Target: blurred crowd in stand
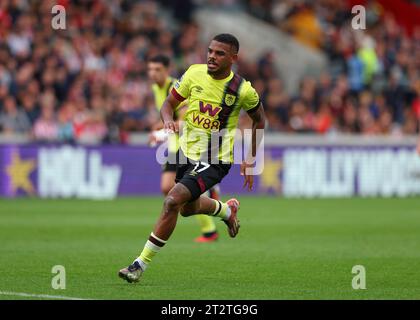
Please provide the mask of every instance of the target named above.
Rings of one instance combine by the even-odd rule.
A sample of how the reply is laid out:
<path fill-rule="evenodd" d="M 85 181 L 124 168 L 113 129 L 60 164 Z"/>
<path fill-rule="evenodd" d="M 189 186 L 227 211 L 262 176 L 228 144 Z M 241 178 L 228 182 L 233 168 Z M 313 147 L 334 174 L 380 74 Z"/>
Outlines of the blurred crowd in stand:
<path fill-rule="evenodd" d="M 365 1 L 366 22 L 364 30 L 355 30 L 352 26 L 352 20 L 360 11 L 351 12 L 349 1 L 324 0 L 316 1 L 292 0 L 277 1 L 273 0 L 246 0 L 246 8 L 250 14 L 271 24 L 288 34 L 304 45 L 323 52 L 328 57 L 328 68 L 317 78 L 306 77 L 301 80 L 299 93 L 295 96 L 289 96 L 282 90 L 281 81 L 274 77 L 265 81 L 262 94 L 268 113 L 272 130 L 326 133 L 333 132 L 372 134 L 414 134 L 419 131 L 420 107 L 420 18 L 410 32 L 397 23 L 394 13 L 386 10 L 378 1 Z M 420 13 L 420 5 L 418 1 L 411 1 L 412 7 Z"/>
<path fill-rule="evenodd" d="M 207 44 L 202 42 L 198 25 L 192 18 L 192 10 L 197 6 L 203 5 L 203 1 L 131 1 L 126 0 L 58 1 L 4 0 L 0 2 L 0 134 L 26 133 L 39 141 L 46 141 L 124 143 L 130 133 L 148 131 L 159 118 L 153 100 L 147 75 L 147 58 L 157 54 L 166 54 L 173 59 L 172 75 L 179 77 L 191 63 L 205 63 Z M 298 93 L 292 96 L 285 91 L 283 77 L 287 76 L 276 71 L 273 52 L 268 52 L 252 63 L 240 58 L 236 70 L 253 84 L 259 93 L 267 114 L 267 130 L 275 132 L 310 132 L 322 134 L 336 132 L 371 134 L 414 134 L 419 131 L 420 104 L 420 27 L 408 35 L 396 21 L 373 2 L 367 7 L 367 29 L 363 31 L 351 29 L 351 13 L 345 2 L 328 0 L 314 1 L 283 1 L 251 0 L 238 2 L 229 0 L 215 1 L 209 3 L 240 8 L 288 33 L 303 44 L 324 52 L 329 60 L 328 67 L 318 78 L 308 77 L 301 79 Z M 55 3 L 66 7 L 66 30 L 54 30 L 51 26 L 51 9 Z M 241 126 L 247 125 L 246 117 L 241 117 Z M 179 5 L 177 10 L 172 10 L 175 2 Z"/>

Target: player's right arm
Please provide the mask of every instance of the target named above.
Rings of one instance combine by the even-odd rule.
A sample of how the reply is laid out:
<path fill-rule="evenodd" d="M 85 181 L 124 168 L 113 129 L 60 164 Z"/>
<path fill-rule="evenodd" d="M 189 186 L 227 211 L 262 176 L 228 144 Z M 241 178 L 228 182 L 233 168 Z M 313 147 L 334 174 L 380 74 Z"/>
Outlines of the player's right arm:
<path fill-rule="evenodd" d="M 182 101 L 186 100 L 190 96 L 191 71 L 194 67 L 194 65 L 187 70 L 184 74 L 175 84 L 162 106 L 160 112 L 162 121 L 164 125 L 165 130 L 169 132 L 178 132 L 179 130 L 178 125 L 174 119 L 174 113 L 176 109 Z"/>
<path fill-rule="evenodd" d="M 160 110 L 160 113 L 163 124 L 163 128 L 168 132 L 178 132 L 178 125 L 174 119 L 174 112 L 178 106 L 181 102 L 180 100 L 176 98 L 172 92 L 171 92 L 165 100 Z"/>

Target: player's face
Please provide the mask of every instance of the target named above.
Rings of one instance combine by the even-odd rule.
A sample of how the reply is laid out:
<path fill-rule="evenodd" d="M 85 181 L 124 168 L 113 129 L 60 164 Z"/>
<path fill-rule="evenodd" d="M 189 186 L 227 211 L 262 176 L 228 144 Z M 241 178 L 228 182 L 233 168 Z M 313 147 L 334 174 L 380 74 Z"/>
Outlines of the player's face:
<path fill-rule="evenodd" d="M 168 76 L 168 70 L 162 63 L 154 62 L 149 62 L 148 65 L 148 75 L 149 79 L 153 81 L 155 83 L 162 85 L 165 81 Z"/>
<path fill-rule="evenodd" d="M 234 48 L 231 45 L 212 40 L 209 46 L 207 56 L 207 62 L 208 72 L 210 75 L 214 75 L 223 74 L 229 71 L 230 72 L 231 67 L 233 63 L 237 60 L 237 53 L 234 52 Z"/>

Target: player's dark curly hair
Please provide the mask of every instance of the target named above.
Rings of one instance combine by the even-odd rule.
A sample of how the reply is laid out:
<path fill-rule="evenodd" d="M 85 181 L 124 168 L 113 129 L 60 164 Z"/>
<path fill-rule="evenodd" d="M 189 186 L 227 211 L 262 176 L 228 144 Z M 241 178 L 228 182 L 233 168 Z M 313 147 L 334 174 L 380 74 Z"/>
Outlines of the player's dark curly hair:
<path fill-rule="evenodd" d="M 154 56 L 149 59 L 148 58 L 148 62 L 160 63 L 167 68 L 170 64 L 170 58 L 168 56 L 161 54 L 159 54 Z"/>
<path fill-rule="evenodd" d="M 223 43 L 229 44 L 230 45 L 235 49 L 235 53 L 238 53 L 239 49 L 239 42 L 237 38 L 231 34 L 225 33 L 221 34 L 219 34 L 214 37 L 213 40 Z"/>

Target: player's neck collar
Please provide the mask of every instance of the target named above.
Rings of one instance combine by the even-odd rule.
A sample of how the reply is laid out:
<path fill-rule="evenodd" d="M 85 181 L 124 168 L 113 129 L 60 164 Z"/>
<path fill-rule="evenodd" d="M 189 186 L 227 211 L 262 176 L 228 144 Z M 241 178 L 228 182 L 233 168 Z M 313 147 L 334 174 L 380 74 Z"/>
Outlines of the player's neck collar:
<path fill-rule="evenodd" d="M 234 74 L 232 70 L 231 70 L 229 75 L 226 77 L 222 79 L 216 79 L 212 77 L 209 73 L 207 73 L 207 77 L 208 77 L 214 81 L 219 81 L 217 82 L 221 81 L 220 82 L 228 81 L 233 78 Z"/>

